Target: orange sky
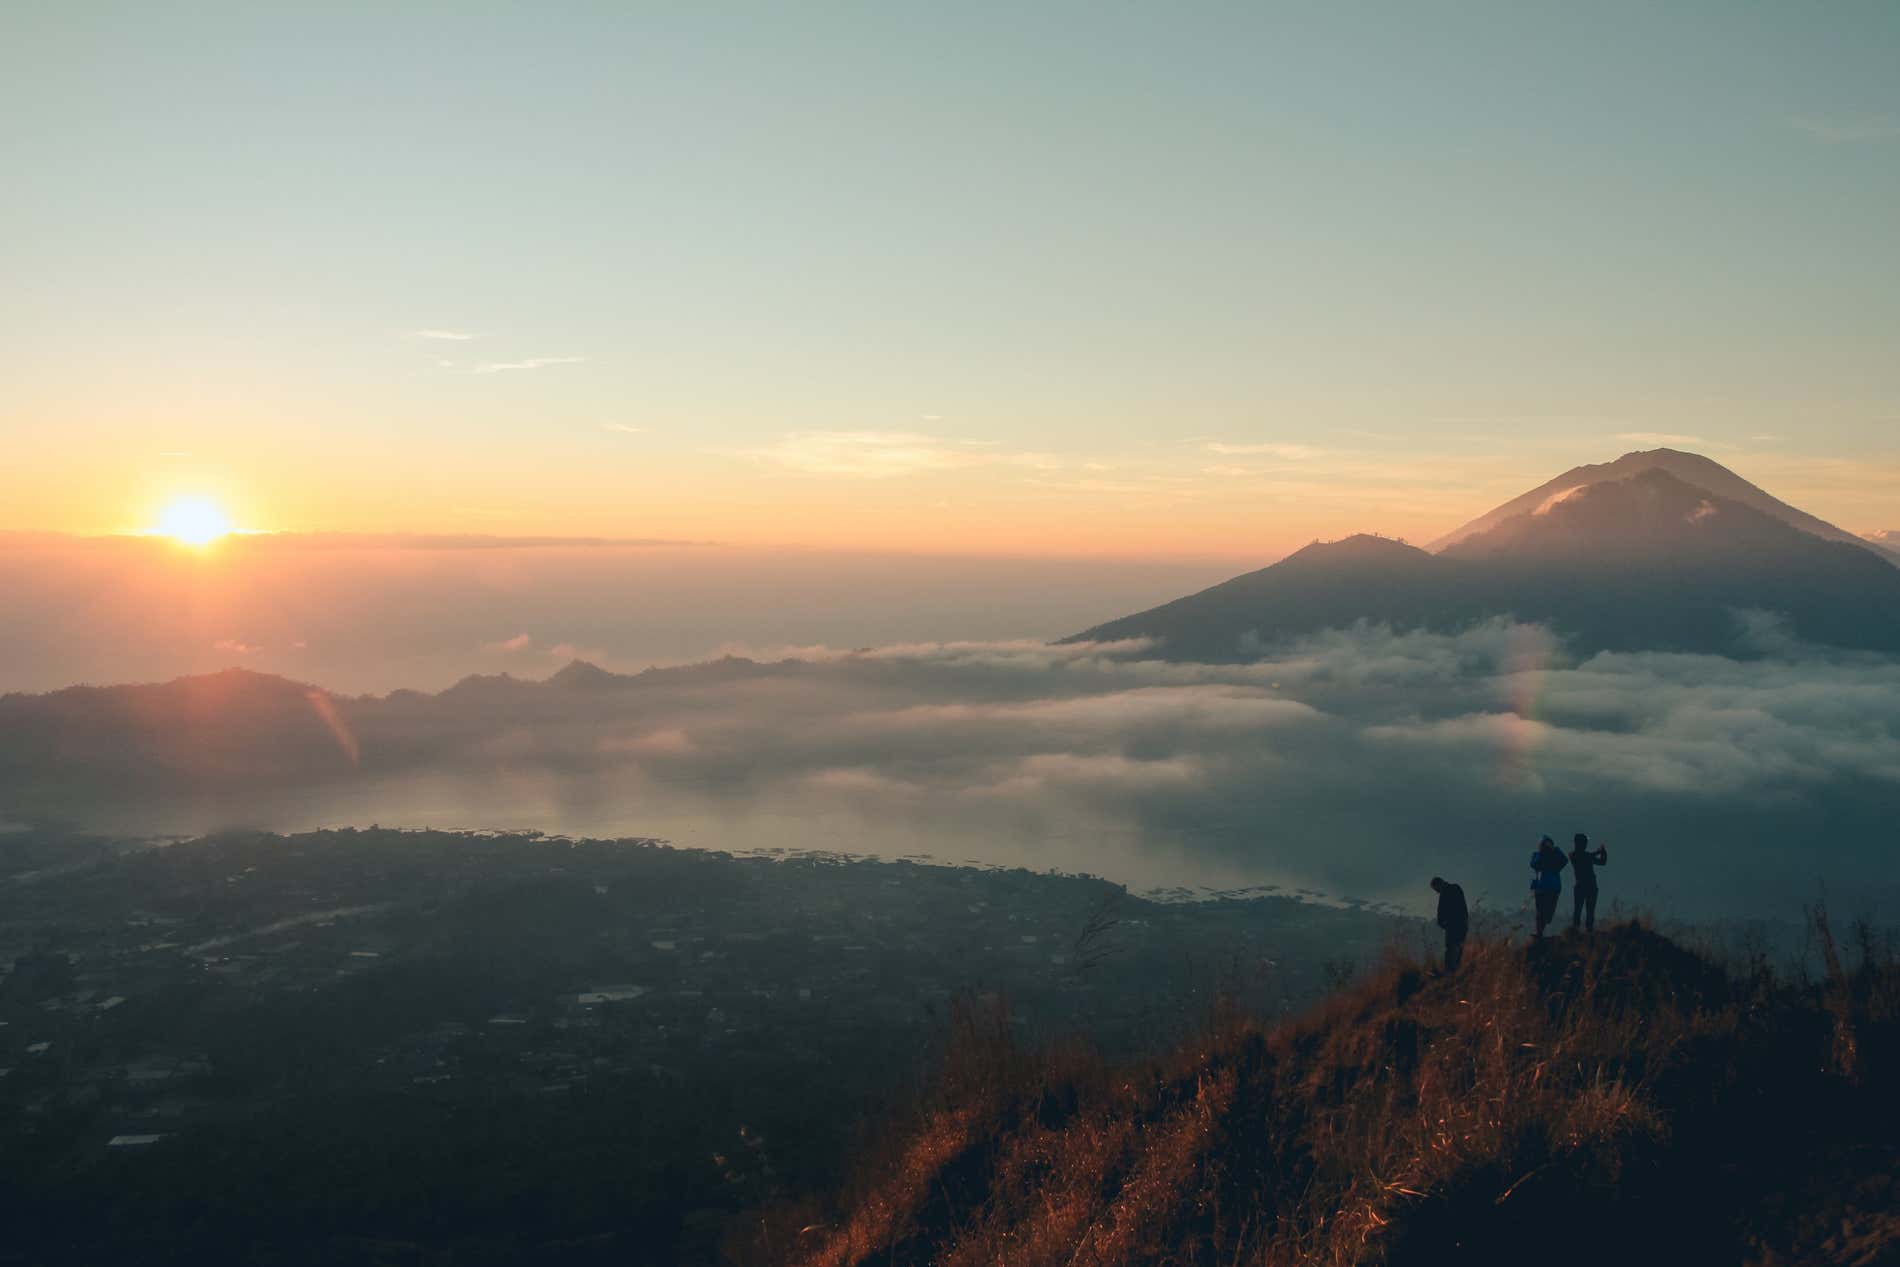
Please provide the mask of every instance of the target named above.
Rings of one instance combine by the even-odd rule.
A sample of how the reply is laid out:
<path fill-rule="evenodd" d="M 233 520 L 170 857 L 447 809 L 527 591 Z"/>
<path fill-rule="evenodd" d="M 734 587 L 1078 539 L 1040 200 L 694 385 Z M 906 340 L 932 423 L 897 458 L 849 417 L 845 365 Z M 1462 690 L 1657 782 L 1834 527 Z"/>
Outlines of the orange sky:
<path fill-rule="evenodd" d="M 178 497 L 208 497 L 242 528 L 267 531 L 653 537 L 752 545 L 990 554 L 1275 557 L 1314 539 L 1372 530 L 1422 543 L 1580 461 L 1602 461 L 1639 444 L 1622 440 L 1453 457 L 1388 458 L 1351 445 L 1273 445 L 1194 440 L 1128 454 L 1066 455 L 880 433 L 834 433 L 751 453 L 627 452 L 645 438 L 604 432 L 545 446 L 533 462 L 510 462 L 510 454 L 452 453 L 422 467 L 384 455 L 271 454 L 269 443 L 227 454 L 111 450 L 85 457 L 36 454 L 7 474 L 6 528 L 95 534 L 144 530 Z M 1749 451 L 1703 450 L 1792 503 L 1857 531 L 1888 525 L 1900 486 L 1900 463 L 1828 461 L 1793 456 L 1761 446 Z"/>
<path fill-rule="evenodd" d="M 1609 15 L 1590 7 L 1219 7 L 1186 22 L 1166 6 L 1120 8 L 1077 23 L 1059 7 L 875 6 L 869 11 L 584 6 L 554 22 L 530 5 L 459 15 L 450 41 L 433 6 L 259 6 L 216 1 L 193 6 L 0 5 L 0 163 L 25 179 L 0 204 L 0 528 L 97 533 L 142 529 L 176 496 L 208 496 L 255 529 L 678 537 L 770 545 L 1020 554 L 1273 556 L 1311 539 L 1367 529 L 1424 541 L 1571 466 L 1662 444 L 1706 453 L 1787 500 L 1853 530 L 1900 527 L 1900 171 L 1892 10 L 1821 23 L 1799 9 Z"/>

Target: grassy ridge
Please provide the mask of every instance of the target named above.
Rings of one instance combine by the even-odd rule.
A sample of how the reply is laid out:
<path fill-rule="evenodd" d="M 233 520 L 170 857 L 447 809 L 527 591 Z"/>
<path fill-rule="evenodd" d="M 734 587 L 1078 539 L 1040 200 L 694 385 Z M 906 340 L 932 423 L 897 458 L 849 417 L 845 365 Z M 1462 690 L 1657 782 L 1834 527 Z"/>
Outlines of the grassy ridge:
<path fill-rule="evenodd" d="M 1160 1061 L 1115 1066 L 1078 1047 L 1024 1051 L 999 1009 L 968 1005 L 957 1016 L 936 1092 L 867 1156 L 860 1180 L 831 1206 L 772 1210 L 735 1250 L 738 1257 L 822 1267 L 897 1264 L 1295 1264 L 1478 1262 L 1887 1262 L 1900 1251 L 1891 1174 L 1900 1158 L 1900 1098 L 1891 1087 L 1900 981 L 1893 954 L 1866 937 L 1844 964 L 1820 921 L 1830 972 L 1819 982 L 1783 982 L 1761 967 L 1732 973 L 1635 922 L 1544 944 L 1474 943 L 1455 977 L 1400 954 L 1297 1021 L 1270 1028 L 1233 1013 L 1216 1015 L 1196 1041 Z"/>

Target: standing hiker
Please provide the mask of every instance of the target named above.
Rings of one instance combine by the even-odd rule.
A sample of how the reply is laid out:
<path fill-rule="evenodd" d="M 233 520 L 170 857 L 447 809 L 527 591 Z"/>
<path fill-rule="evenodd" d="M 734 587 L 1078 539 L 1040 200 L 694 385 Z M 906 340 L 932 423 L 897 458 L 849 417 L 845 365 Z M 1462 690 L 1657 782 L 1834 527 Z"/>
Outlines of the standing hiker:
<path fill-rule="evenodd" d="M 1536 919 L 1534 936 L 1540 939 L 1554 917 L 1562 887 L 1561 872 L 1568 861 L 1549 836 L 1544 836 L 1530 859 L 1533 875 L 1531 887 L 1535 903 Z"/>
<path fill-rule="evenodd" d="M 1469 925 L 1469 913 L 1462 886 L 1435 876 L 1430 883 L 1431 888 L 1439 894 L 1436 923 L 1445 933 L 1445 958 L 1444 971 L 1448 973 L 1456 971 L 1460 963 Z"/>
<path fill-rule="evenodd" d="M 1598 895 L 1598 885 L 1595 868 L 1607 865 L 1607 854 L 1602 844 L 1590 850 L 1588 835 L 1578 832 L 1573 839 L 1573 848 L 1568 857 L 1574 873 L 1573 890 L 1573 932 L 1581 925 L 1587 931 L 1594 932 L 1594 918 Z"/>

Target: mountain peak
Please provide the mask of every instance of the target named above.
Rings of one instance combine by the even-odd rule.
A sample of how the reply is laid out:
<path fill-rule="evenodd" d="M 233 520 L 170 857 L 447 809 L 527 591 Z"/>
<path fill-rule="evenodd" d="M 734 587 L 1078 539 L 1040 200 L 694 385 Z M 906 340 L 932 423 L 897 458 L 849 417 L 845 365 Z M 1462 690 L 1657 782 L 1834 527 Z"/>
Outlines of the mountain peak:
<path fill-rule="evenodd" d="M 1414 613 L 1434 603 L 1432 592 L 1445 565 L 1429 553 L 1394 539 L 1368 534 L 1356 534 L 1331 542 L 1315 542 L 1269 566 L 1155 608 L 1100 625 L 1072 637 L 1069 641 L 1111 641 L 1137 637 L 1157 640 L 1165 657 L 1216 662 L 1254 657 L 1261 645 L 1314 629 L 1344 626 L 1362 620 L 1408 627 L 1421 623 Z"/>
<path fill-rule="evenodd" d="M 1281 563 L 1328 564 L 1355 563 L 1404 559 L 1423 552 L 1401 540 L 1367 533 L 1357 533 L 1329 542 L 1315 541 L 1288 556 Z"/>
<path fill-rule="evenodd" d="M 583 659 L 575 658 L 547 679 L 548 684 L 568 689 L 602 689 L 610 686 L 621 680 L 620 676 Z"/>
<path fill-rule="evenodd" d="M 1499 506 L 1433 542 L 1426 548 L 1437 554 L 1521 516 L 1543 510 L 1587 486 L 1625 480 L 1660 471 L 1689 486 L 1753 509 L 1812 536 L 1867 547 L 1869 542 L 1778 499 L 1705 455 L 1661 446 L 1655 449 L 1629 452 L 1608 463 L 1581 465 Z"/>
<path fill-rule="evenodd" d="M 1796 637 L 1828 645 L 1892 652 L 1900 649 L 1900 581 L 1890 553 L 1786 505 L 1704 456 L 1663 448 L 1625 455 L 1611 463 L 1575 468 L 1460 530 L 1435 555 L 1393 539 L 1363 534 L 1305 547 L 1275 564 L 1153 608 L 1096 626 L 1070 640 L 1151 639 L 1162 658 L 1215 662 L 1248 659 L 1312 633 L 1362 624 L 1450 632 L 1500 617 L 1549 627 L 1577 650 L 1671 650 L 1747 656 L 1761 652 L 1740 612 L 1776 612 Z"/>
<path fill-rule="evenodd" d="M 1536 507 L 1447 547 L 1442 553 L 1447 558 L 1572 555 L 1605 557 L 1629 551 L 1686 550 L 1699 557 L 1713 551 L 1774 547 L 1810 536 L 1775 516 L 1705 490 L 1660 466 L 1624 478 L 1603 480 L 1555 492 Z"/>

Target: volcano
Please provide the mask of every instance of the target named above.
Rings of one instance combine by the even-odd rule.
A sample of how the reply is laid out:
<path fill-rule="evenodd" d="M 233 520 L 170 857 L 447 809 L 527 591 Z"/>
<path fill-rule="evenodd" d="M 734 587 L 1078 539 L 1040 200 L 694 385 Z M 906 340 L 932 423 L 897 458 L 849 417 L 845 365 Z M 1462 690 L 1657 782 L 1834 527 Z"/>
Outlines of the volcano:
<path fill-rule="evenodd" d="M 1756 656 L 1791 639 L 1845 649 L 1900 654 L 1900 569 L 1879 547 L 1780 501 L 1705 457 L 1660 449 L 1566 472 L 1445 537 L 1435 553 L 1366 534 L 1308 546 L 1280 562 L 1184 598 L 1085 630 L 1070 641 L 1149 639 L 1164 658 L 1211 661 L 1243 660 L 1300 635 L 1362 623 L 1451 632 L 1494 617 L 1548 625 L 1577 653 L 1654 650 Z"/>
<path fill-rule="evenodd" d="M 1824 540 L 1866 545 L 1864 539 L 1785 503 L 1704 455 L 1667 448 L 1630 452 L 1608 463 L 1578 466 L 1484 514 L 1426 546 L 1437 553 L 1588 486 L 1630 479 L 1653 471 L 1662 471 L 1691 486 L 1746 506 Z"/>

